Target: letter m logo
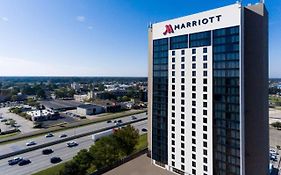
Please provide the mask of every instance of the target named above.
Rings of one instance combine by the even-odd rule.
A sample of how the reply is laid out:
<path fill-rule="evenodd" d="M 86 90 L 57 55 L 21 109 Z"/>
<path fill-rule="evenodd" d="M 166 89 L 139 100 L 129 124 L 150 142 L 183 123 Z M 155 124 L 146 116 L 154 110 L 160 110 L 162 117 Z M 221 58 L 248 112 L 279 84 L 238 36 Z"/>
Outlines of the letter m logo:
<path fill-rule="evenodd" d="M 169 33 L 170 35 L 170 33 L 174 33 L 174 31 L 171 24 L 167 25 L 165 25 L 165 32 L 163 34 L 165 35 Z"/>

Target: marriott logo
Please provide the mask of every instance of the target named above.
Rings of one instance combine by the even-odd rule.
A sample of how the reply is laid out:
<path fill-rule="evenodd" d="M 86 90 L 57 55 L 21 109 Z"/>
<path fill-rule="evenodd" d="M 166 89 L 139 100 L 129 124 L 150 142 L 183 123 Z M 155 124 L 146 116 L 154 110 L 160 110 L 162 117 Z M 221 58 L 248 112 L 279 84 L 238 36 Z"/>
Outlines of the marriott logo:
<path fill-rule="evenodd" d="M 216 22 L 220 22 L 221 20 L 222 15 L 215 15 L 217 16 L 213 16 L 201 19 L 185 22 L 186 23 L 177 24 L 173 26 L 170 24 L 165 25 L 165 31 L 162 33 L 165 35 L 169 34 L 174 33 L 174 31 L 183 29 L 188 28 L 204 25 L 205 25 Z"/>

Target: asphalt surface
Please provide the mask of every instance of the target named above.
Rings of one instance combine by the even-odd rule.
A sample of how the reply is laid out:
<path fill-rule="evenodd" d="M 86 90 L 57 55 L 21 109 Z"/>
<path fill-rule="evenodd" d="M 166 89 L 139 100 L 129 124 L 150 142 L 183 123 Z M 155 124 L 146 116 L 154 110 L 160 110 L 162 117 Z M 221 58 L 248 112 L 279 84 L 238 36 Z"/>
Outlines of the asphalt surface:
<path fill-rule="evenodd" d="M 2 155 L 13 152 L 18 151 L 24 149 L 28 147 L 33 147 L 31 146 L 26 146 L 26 143 L 30 141 L 35 141 L 36 143 L 36 145 L 50 142 L 61 139 L 61 138 L 58 137 L 62 134 L 67 134 L 68 136 L 72 136 L 77 134 L 86 133 L 93 130 L 105 128 L 114 125 L 113 121 L 112 119 L 112 123 L 102 122 L 97 123 L 89 125 L 76 128 L 69 129 L 64 131 L 61 131 L 54 133 L 53 132 L 54 136 L 55 137 L 45 138 L 45 136 L 39 136 L 32 138 L 19 141 L 7 144 L 1 145 L 0 146 L 0 155 Z M 117 119 L 115 120 L 122 120 L 122 122 L 127 122 L 131 121 L 131 116 L 126 116 L 128 117 L 125 117 Z M 138 120 L 139 119 L 147 117 L 148 116 L 144 113 L 139 114 L 133 115 L 136 116 Z"/>
<path fill-rule="evenodd" d="M 31 160 L 31 163 L 23 166 L 15 165 L 12 166 L 8 165 L 8 160 L 12 159 L 13 158 L 8 158 L 0 160 L 0 170 L 1 174 L 6 175 L 27 175 L 35 173 L 39 171 L 55 165 L 55 164 L 50 163 L 50 158 L 56 156 L 60 157 L 63 161 L 60 163 L 70 160 L 76 155 L 79 150 L 88 148 L 94 143 L 92 139 L 91 140 L 91 135 L 83 137 L 74 140 L 80 145 L 70 148 L 67 147 L 66 142 L 47 147 L 43 149 L 50 148 L 54 150 L 53 154 L 47 155 L 42 155 L 42 149 L 37 150 L 18 155 L 18 157 L 21 157 L 26 158 Z M 143 121 L 142 121 L 132 124 L 135 128 L 139 129 L 141 135 L 142 133 L 143 135 L 142 128 L 147 128 L 147 120 Z M 142 116 L 143 115 L 134 115 L 138 117 L 138 118 Z M 128 119 L 132 119 L 129 117 L 125 118 Z M 122 120 L 125 121 L 125 119 Z"/>

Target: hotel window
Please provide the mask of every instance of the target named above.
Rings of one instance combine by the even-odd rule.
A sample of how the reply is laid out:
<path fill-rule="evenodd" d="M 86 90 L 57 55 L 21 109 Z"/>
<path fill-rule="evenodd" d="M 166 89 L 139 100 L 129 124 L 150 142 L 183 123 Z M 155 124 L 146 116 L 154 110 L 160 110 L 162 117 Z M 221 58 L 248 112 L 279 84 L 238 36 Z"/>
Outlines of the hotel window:
<path fill-rule="evenodd" d="M 184 121 L 181 121 L 181 126 L 184 127 Z"/>
<path fill-rule="evenodd" d="M 175 57 L 172 58 L 172 63 L 175 63 Z"/>
<path fill-rule="evenodd" d="M 194 108 L 192 108 L 192 114 L 196 114 L 196 109 Z"/>
<path fill-rule="evenodd" d="M 207 78 L 204 78 L 203 80 L 203 84 L 207 84 Z"/>
<path fill-rule="evenodd" d="M 204 171 L 207 171 L 207 166 L 206 165 L 202 166 L 204 167 Z"/>
<path fill-rule="evenodd" d="M 175 159 L 175 155 L 173 153 L 171 157 L 173 158 L 171 159 Z"/>
<path fill-rule="evenodd" d="M 184 76 L 185 72 L 183 71 L 181 71 L 181 76 Z"/>
<path fill-rule="evenodd" d="M 203 61 L 207 61 L 207 55 L 203 55 Z"/>
<path fill-rule="evenodd" d="M 207 102 L 203 102 L 203 107 L 207 107 Z"/>
<path fill-rule="evenodd" d="M 185 50 L 181 50 L 181 54 L 184 55 L 185 54 Z"/>
<path fill-rule="evenodd" d="M 203 147 L 207 147 L 207 142 L 205 140 L 203 143 Z"/>
<path fill-rule="evenodd" d="M 175 64 L 172 64 L 172 69 L 175 69 Z"/>
<path fill-rule="evenodd" d="M 181 112 L 185 112 L 185 108 L 183 107 L 181 107 Z"/>
<path fill-rule="evenodd" d="M 173 132 L 171 135 L 172 138 L 175 138 L 175 134 Z"/>
<path fill-rule="evenodd" d="M 195 84 L 196 82 L 196 78 L 192 78 L 192 83 Z"/>
<path fill-rule="evenodd" d="M 203 157 L 203 162 L 206 163 L 207 163 L 207 158 L 205 157 Z"/>
<path fill-rule="evenodd" d="M 207 68 L 207 63 L 203 63 L 203 68 Z"/>
<path fill-rule="evenodd" d="M 207 118 L 203 118 L 203 123 L 207 124 Z"/>
<path fill-rule="evenodd" d="M 172 166 L 175 166 L 175 162 L 173 160 L 172 162 Z"/>
<path fill-rule="evenodd" d="M 182 156 L 181 159 L 181 163 L 185 163 L 185 160 Z"/>
<path fill-rule="evenodd" d="M 172 97 L 175 97 L 175 92 L 172 92 Z"/>
<path fill-rule="evenodd" d="M 194 69 L 196 68 L 196 64 L 194 62 L 192 65 L 193 70 Z"/>
<path fill-rule="evenodd" d="M 175 145 L 175 140 L 172 140 L 172 145 Z"/>
<path fill-rule="evenodd" d="M 192 174 L 195 175 L 196 175 L 196 170 L 194 169 L 192 169 Z"/>
<path fill-rule="evenodd" d="M 194 146 L 192 146 L 192 151 L 195 152 L 196 152 L 196 147 Z"/>
<path fill-rule="evenodd" d="M 192 101 L 192 106 L 196 106 L 196 101 Z"/>
<path fill-rule="evenodd" d="M 183 114 L 181 114 L 181 119 L 185 120 L 183 119 L 185 119 L 185 115 Z"/>
<path fill-rule="evenodd" d="M 203 131 L 207 131 L 207 126 L 203 126 Z"/>
<path fill-rule="evenodd" d="M 172 110 L 175 110 L 175 106 L 173 104 L 172 106 Z"/>
<path fill-rule="evenodd" d="M 192 167 L 196 167 L 196 162 L 192 161 Z"/>
<path fill-rule="evenodd" d="M 184 150 L 181 150 L 181 155 L 184 156 L 185 154 Z"/>
<path fill-rule="evenodd" d="M 196 129 L 196 124 L 194 123 L 192 123 L 192 129 Z"/>
<path fill-rule="evenodd" d="M 185 131 L 182 127 L 181 130 L 181 134 L 184 134 Z"/>
<path fill-rule="evenodd" d="M 207 86 L 203 86 L 203 91 L 206 92 L 207 92 Z"/>
<path fill-rule="evenodd" d="M 181 170 L 185 170 L 185 166 L 183 165 L 181 165 Z M 184 162 L 183 161 L 183 163 L 184 163 Z"/>
<path fill-rule="evenodd" d="M 192 86 L 192 91 L 196 91 L 196 86 Z"/>
<path fill-rule="evenodd" d="M 175 54 L 175 51 L 172 51 L 172 56 L 176 55 Z"/>
<path fill-rule="evenodd" d="M 181 136 L 181 141 L 184 141 L 184 136 Z"/>
<path fill-rule="evenodd" d="M 184 149 L 185 148 L 185 144 L 183 143 L 181 143 L 181 148 Z"/>
<path fill-rule="evenodd" d="M 175 78 L 172 78 L 172 83 L 175 83 Z"/>
<path fill-rule="evenodd" d="M 207 48 L 203 48 L 203 53 L 207 53 Z"/>
<path fill-rule="evenodd" d="M 207 155 L 207 150 L 204 149 L 203 151 L 203 155 Z"/>
<path fill-rule="evenodd" d="M 196 54 L 196 49 L 192 49 L 192 54 Z"/>
<path fill-rule="evenodd" d="M 192 116 L 192 121 L 196 121 L 196 116 Z"/>
<path fill-rule="evenodd" d="M 172 131 L 175 131 L 175 127 L 173 125 L 171 128 Z"/>
<path fill-rule="evenodd" d="M 181 83 L 185 83 L 185 79 L 183 78 L 181 78 Z"/>
<path fill-rule="evenodd" d="M 196 71 L 192 71 L 192 76 L 196 76 Z"/>
<path fill-rule="evenodd" d="M 183 92 L 181 92 L 181 97 L 185 98 L 183 97 L 185 97 L 185 93 Z"/>
<path fill-rule="evenodd" d="M 207 76 L 207 71 L 203 71 L 203 76 Z"/>
<path fill-rule="evenodd" d="M 190 48 L 194 47 L 207 46 L 211 44 L 211 32 L 209 31 L 205 32 L 203 32 L 191 34 L 188 36 L 190 36 L 189 43 Z"/>
<path fill-rule="evenodd" d="M 207 94 L 203 94 L 203 99 L 206 100 L 207 100 Z"/>
<path fill-rule="evenodd" d="M 185 104 L 185 100 L 182 99 L 181 101 L 181 105 L 184 105 Z"/>
<path fill-rule="evenodd" d="M 192 139 L 192 144 L 196 144 L 196 139 Z"/>
<path fill-rule="evenodd" d="M 181 89 L 182 91 L 185 90 L 185 86 L 183 85 L 181 85 Z"/>
<path fill-rule="evenodd" d="M 192 131 L 192 136 L 196 137 L 194 136 L 196 136 L 196 132 L 194 131 Z"/>
<path fill-rule="evenodd" d="M 172 113 L 172 117 L 175 117 L 175 113 L 173 111 Z"/>
<path fill-rule="evenodd" d="M 175 152 L 175 147 L 172 147 L 172 152 Z"/>
<path fill-rule="evenodd" d="M 203 134 L 203 139 L 207 139 L 207 134 Z"/>
<path fill-rule="evenodd" d="M 192 159 L 196 159 L 196 154 L 192 154 Z"/>
<path fill-rule="evenodd" d="M 181 57 L 181 62 L 184 62 L 185 61 L 185 57 Z"/>
<path fill-rule="evenodd" d="M 196 56 L 192 56 L 192 61 L 196 61 Z"/>
<path fill-rule="evenodd" d="M 172 104 L 175 104 L 175 99 L 172 99 Z"/>
<path fill-rule="evenodd" d="M 175 71 L 172 71 L 172 76 L 175 76 Z"/>
<path fill-rule="evenodd" d="M 203 110 L 203 115 L 207 115 L 207 110 Z"/>
<path fill-rule="evenodd" d="M 183 64 L 181 64 L 181 69 L 184 69 L 185 67 L 185 65 Z"/>
<path fill-rule="evenodd" d="M 172 90 L 175 90 L 175 85 L 172 85 Z"/>
<path fill-rule="evenodd" d="M 192 98 L 196 98 L 196 93 L 192 93 Z"/>

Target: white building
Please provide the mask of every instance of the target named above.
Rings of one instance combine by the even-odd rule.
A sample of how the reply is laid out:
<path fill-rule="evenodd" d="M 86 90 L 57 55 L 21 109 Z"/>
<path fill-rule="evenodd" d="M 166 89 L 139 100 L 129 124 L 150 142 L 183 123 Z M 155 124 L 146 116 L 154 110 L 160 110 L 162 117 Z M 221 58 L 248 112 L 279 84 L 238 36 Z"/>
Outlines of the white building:
<path fill-rule="evenodd" d="M 99 114 L 105 111 L 103 107 L 101 106 L 90 104 L 84 104 L 77 107 L 77 113 L 81 115 L 92 115 Z"/>
<path fill-rule="evenodd" d="M 25 112 L 30 116 L 31 116 L 33 122 L 34 121 L 41 121 L 48 120 L 57 119 L 59 116 L 59 114 L 50 110 L 44 109 L 46 110 L 37 110 Z"/>

